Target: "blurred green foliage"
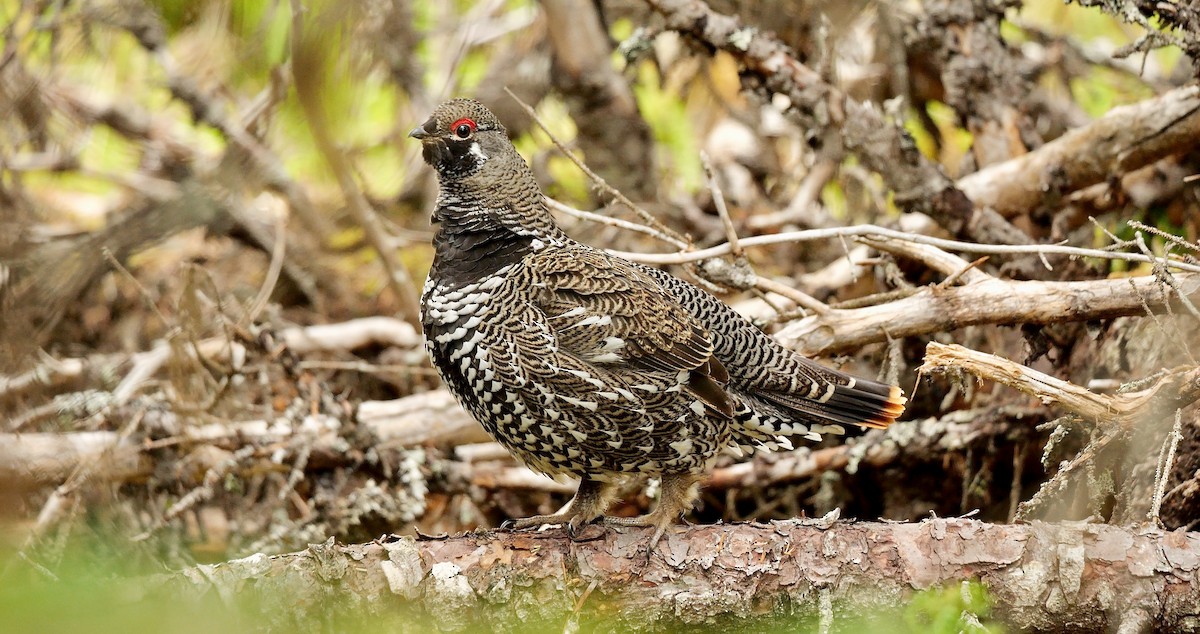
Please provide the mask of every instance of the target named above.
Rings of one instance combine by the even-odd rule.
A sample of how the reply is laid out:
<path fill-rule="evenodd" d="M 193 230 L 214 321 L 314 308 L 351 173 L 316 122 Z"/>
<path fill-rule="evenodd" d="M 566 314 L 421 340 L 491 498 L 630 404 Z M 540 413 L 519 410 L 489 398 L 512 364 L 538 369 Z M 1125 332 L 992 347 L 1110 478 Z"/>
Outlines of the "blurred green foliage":
<path fill-rule="evenodd" d="M 658 150 L 658 161 L 664 182 L 675 183 L 681 193 L 692 193 L 702 185 L 703 173 L 700 161 L 698 136 L 693 127 L 680 94 L 663 85 L 656 66 L 648 61 L 638 64 L 636 71 L 637 79 L 633 87 L 640 111 L 653 133 Z"/>

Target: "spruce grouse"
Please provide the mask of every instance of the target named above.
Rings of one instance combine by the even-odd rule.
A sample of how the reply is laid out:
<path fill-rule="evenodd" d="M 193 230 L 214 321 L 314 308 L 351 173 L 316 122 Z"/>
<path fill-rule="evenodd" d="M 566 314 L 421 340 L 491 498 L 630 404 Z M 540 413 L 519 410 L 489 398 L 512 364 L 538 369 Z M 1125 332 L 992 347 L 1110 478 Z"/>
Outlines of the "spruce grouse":
<path fill-rule="evenodd" d="M 563 512 L 516 521 L 516 529 L 563 522 L 572 530 L 603 516 L 622 477 L 640 474 L 661 477 L 660 499 L 652 513 L 638 518 L 605 518 L 614 525 L 655 527 L 651 548 L 669 526 L 691 507 L 701 475 L 721 452 L 742 454 L 790 446 L 791 435 L 819 441 L 822 433 L 842 433 L 842 424 L 884 428 L 901 415 L 906 401 L 899 388 L 829 370 L 784 348 L 710 294 L 663 271 L 626 261 L 571 239 L 555 225 L 532 172 L 506 136 L 505 129 L 484 105 L 465 98 L 441 103 L 426 122 L 409 134 L 423 143 L 423 157 L 437 172 L 440 189 L 433 214 L 435 257 L 420 301 L 427 351 L 449 390 L 495 439 L 531 468 L 549 475 L 570 475 L 581 479 L 577 493 Z"/>

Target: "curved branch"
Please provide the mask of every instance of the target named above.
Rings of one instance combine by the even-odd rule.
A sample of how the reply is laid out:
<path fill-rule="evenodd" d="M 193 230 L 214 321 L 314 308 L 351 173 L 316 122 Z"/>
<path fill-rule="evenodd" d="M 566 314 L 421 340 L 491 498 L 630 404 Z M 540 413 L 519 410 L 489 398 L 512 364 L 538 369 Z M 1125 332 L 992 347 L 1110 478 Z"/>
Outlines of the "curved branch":
<path fill-rule="evenodd" d="M 1086 126 L 1072 130 L 1061 137 L 1027 154 L 987 167 L 960 179 L 956 185 L 979 207 L 988 207 L 1008 218 L 1031 210 L 1045 203 L 1048 197 L 1073 192 L 1150 164 L 1164 157 L 1193 148 L 1200 142 L 1200 87 L 1190 86 L 1173 90 L 1155 98 L 1113 109 L 1103 117 Z"/>
<path fill-rule="evenodd" d="M 825 240 L 835 237 L 855 237 L 892 239 L 933 246 L 951 251 L 987 255 L 1021 254 L 1060 255 L 1075 257 L 1090 257 L 1153 264 L 1161 263 L 1168 267 L 1200 273 L 1200 265 L 1174 260 L 1164 260 L 1139 253 L 1083 248 L 1057 244 L 1012 245 L 1008 244 L 983 244 L 953 240 L 918 234 L 871 225 L 852 225 L 854 226 L 803 230 L 740 238 L 739 246 L 746 247 Z M 708 259 L 729 254 L 733 251 L 730 243 L 726 242 L 704 249 L 666 253 L 645 253 L 607 250 L 612 254 L 632 261 L 649 264 L 680 264 Z"/>
<path fill-rule="evenodd" d="M 949 331 L 971 325 L 992 324 L 1044 324 L 1101 319 L 1144 314 L 1147 309 L 1156 313 L 1166 311 L 1170 302 L 1164 294 L 1161 281 L 1153 275 L 1133 278 L 1059 282 L 1011 281 L 992 278 L 964 286 L 946 288 L 924 287 L 908 297 L 883 304 L 853 309 L 834 309 L 824 314 L 805 317 L 781 329 L 775 336 L 784 344 L 808 356 L 825 355 L 895 338 Z M 1180 293 L 1194 302 L 1200 301 L 1200 275 L 1185 272 L 1175 277 Z"/>

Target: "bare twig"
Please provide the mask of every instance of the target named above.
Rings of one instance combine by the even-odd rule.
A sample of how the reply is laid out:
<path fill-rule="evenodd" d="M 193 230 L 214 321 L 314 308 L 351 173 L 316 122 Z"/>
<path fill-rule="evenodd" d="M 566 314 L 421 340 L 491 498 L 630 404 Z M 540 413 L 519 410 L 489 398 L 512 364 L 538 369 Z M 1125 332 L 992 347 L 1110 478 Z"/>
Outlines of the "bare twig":
<path fill-rule="evenodd" d="M 517 102 L 526 113 L 551 140 L 561 153 L 574 163 L 590 180 L 606 193 L 635 213 L 649 226 L 679 242 L 687 243 L 686 239 L 662 223 L 650 213 L 635 203 L 589 168 L 552 133 L 533 108 L 518 97 L 510 90 L 504 89 L 510 97 Z"/>
<path fill-rule="evenodd" d="M 1162 456 L 1156 465 L 1156 476 L 1152 503 L 1147 519 L 1157 525 L 1162 526 L 1160 514 L 1162 502 L 1165 496 L 1166 485 L 1170 478 L 1178 445 L 1183 438 L 1182 429 L 1182 408 L 1175 410 L 1174 423 L 1171 431 L 1164 441 Z"/>
<path fill-rule="evenodd" d="M 277 214 L 275 226 L 276 230 L 275 238 L 268 270 L 258 293 L 238 322 L 238 326 L 243 328 L 254 322 L 266 306 L 274 290 L 284 266 L 287 242 L 286 231 L 286 218 L 281 214 Z"/>
<path fill-rule="evenodd" d="M 706 152 L 701 151 L 700 157 L 708 186 L 715 206 L 725 231 L 727 243 L 730 247 L 730 253 L 735 259 L 743 256 L 738 240 L 737 231 L 729 214 L 724 196 L 713 170 L 711 162 Z"/>
<path fill-rule="evenodd" d="M 912 259 L 921 262 L 930 268 L 947 276 L 940 285 L 944 287 L 952 286 L 954 281 L 961 280 L 965 285 L 984 281 L 993 277 L 976 268 L 986 257 L 970 263 L 959 257 L 936 247 L 911 241 L 886 238 L 861 238 L 856 239 L 878 250 Z"/>
<path fill-rule="evenodd" d="M 1177 368 L 1159 379 L 1152 387 L 1135 393 L 1111 395 L 1097 394 L 1073 384 L 999 357 L 958 346 L 930 342 L 927 347 L 924 364 L 918 369 L 918 373 L 962 370 L 982 378 L 998 382 L 1036 397 L 1044 404 L 1060 406 L 1093 423 L 1127 428 L 1164 410 L 1175 409 L 1186 405 L 1200 397 L 1200 368 L 1194 367 Z"/>
<path fill-rule="evenodd" d="M 774 293 L 790 300 L 804 309 L 810 310 L 819 315 L 827 313 L 831 310 L 829 306 L 814 297 L 788 285 L 776 282 L 771 279 L 756 275 L 755 287 L 763 292 Z"/>
<path fill-rule="evenodd" d="M 344 152 L 339 149 L 331 134 L 328 116 L 320 96 L 322 88 L 320 74 L 312 70 L 322 67 L 319 41 L 306 38 L 303 4 L 299 0 L 291 0 L 292 16 L 291 49 L 293 77 L 296 92 L 317 145 L 337 180 L 349 209 L 367 236 L 387 274 L 388 283 L 396 296 L 405 319 L 415 326 L 420 323 L 418 294 L 408 270 L 392 250 L 384 228 L 356 182 L 353 169 Z"/>
<path fill-rule="evenodd" d="M 744 238 L 739 241 L 741 248 L 787 243 L 815 241 L 858 236 L 902 240 L 934 246 L 945 250 L 986 255 L 1039 254 L 1073 256 L 1146 263 L 1153 263 L 1155 259 L 1140 253 L 1117 252 L 1060 245 L 1002 245 L 965 242 L 914 234 L 872 225 L 855 225 L 855 226 L 805 230 Z M 676 253 L 650 254 L 609 250 L 615 255 L 635 261 L 651 264 L 681 264 L 731 254 L 731 246 L 728 242 L 708 248 Z M 1172 260 L 1165 265 L 1183 271 L 1200 272 L 1200 265 Z"/>
<path fill-rule="evenodd" d="M 681 249 L 686 249 L 688 244 L 656 229 L 649 226 L 574 208 L 546 196 L 545 201 L 551 209 L 579 219 L 615 227 L 644 234 L 665 242 Z"/>
<path fill-rule="evenodd" d="M 777 212 L 751 216 L 745 221 L 748 228 L 759 230 L 791 223 L 800 223 L 813 226 L 813 212 L 811 208 L 818 199 L 824 187 L 837 172 L 837 163 L 824 159 L 814 165 L 804 179 L 786 208 Z M 824 211 L 821 215 L 828 216 Z"/>

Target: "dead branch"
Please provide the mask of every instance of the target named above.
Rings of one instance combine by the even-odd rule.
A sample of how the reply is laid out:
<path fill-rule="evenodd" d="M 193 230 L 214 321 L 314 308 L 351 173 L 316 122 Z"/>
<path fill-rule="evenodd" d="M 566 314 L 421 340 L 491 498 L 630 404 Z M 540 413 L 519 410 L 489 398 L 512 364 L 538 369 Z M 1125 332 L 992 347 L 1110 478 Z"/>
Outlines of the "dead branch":
<path fill-rule="evenodd" d="M 888 303 L 853 309 L 833 309 L 824 314 L 805 317 L 781 329 L 775 336 L 790 347 L 806 355 L 825 355 L 895 338 L 942 332 L 979 324 L 1046 324 L 1083 321 L 1144 314 L 1147 307 L 1156 313 L 1164 312 L 1176 303 L 1174 298 L 1164 297 L 1161 281 L 1153 275 L 1133 278 L 1059 282 L 1015 281 L 989 278 L 967 285 L 948 288 L 924 287 L 911 296 Z M 1175 276 L 1182 293 L 1193 302 L 1200 300 L 1200 275 L 1187 273 Z"/>
<path fill-rule="evenodd" d="M 924 364 L 919 368 L 919 372 L 934 372 L 950 370 L 962 370 L 983 379 L 995 381 L 1034 396 L 1047 405 L 1058 405 L 1093 422 L 1113 423 L 1127 428 L 1154 415 L 1183 407 L 1200 398 L 1200 368 L 1190 367 L 1177 368 L 1165 374 L 1150 388 L 1136 392 L 1112 395 L 1098 394 L 1081 387 L 1000 357 L 959 346 L 930 342 L 927 347 Z"/>
<path fill-rule="evenodd" d="M 165 438 L 148 442 L 109 431 L 53 433 L 0 434 L 0 481 L 29 484 L 61 482 L 79 464 L 94 464 L 90 477 L 99 480 L 121 481 L 142 479 L 153 473 L 154 463 L 144 451 L 159 445 L 210 445 L 231 450 L 250 444 L 266 446 L 284 442 L 302 434 L 313 434 L 313 452 L 338 455 L 340 422 L 329 417 L 317 417 L 295 424 L 285 420 L 258 420 L 190 426 L 184 425 L 171 413 L 160 413 L 154 424 L 170 432 Z M 364 402 L 359 407 L 357 422 L 377 437 L 377 446 L 402 447 L 429 445 L 447 446 L 463 442 L 478 442 L 489 439 L 485 431 L 458 406 L 448 392 L 440 390 L 383 402 Z"/>
<path fill-rule="evenodd" d="M 960 179 L 956 185 L 978 206 L 990 208 L 1007 217 L 1027 212 L 1045 203 L 1047 196 L 1064 195 L 1107 180 L 1115 174 L 1125 174 L 1163 158 L 1195 147 L 1200 135 L 1200 87 L 1190 86 L 1173 90 L 1155 98 L 1113 109 L 1103 117 L 1084 127 L 1072 130 L 1061 137 L 1029 153 L 988 167 Z"/>
<path fill-rule="evenodd" d="M 281 339 L 293 353 L 304 354 L 324 350 L 334 350 L 349 351 L 372 345 L 392 346 L 407 349 L 420 347 L 422 338 L 411 324 L 398 319 L 386 317 L 368 317 L 332 324 L 285 328 L 279 334 Z"/>
<path fill-rule="evenodd" d="M 1164 262 L 1159 258 L 1141 253 L 1086 248 L 1057 244 L 993 244 L 958 241 L 870 225 L 849 226 L 795 231 L 739 238 L 739 244 L 742 248 L 853 237 L 910 241 L 952 251 L 985 255 L 1010 255 L 1015 254 L 1046 255 L 1060 255 L 1074 257 L 1087 257 L 1143 263 L 1159 264 L 1185 271 L 1200 272 L 1200 265 L 1174 259 Z M 703 260 L 730 254 L 732 250 L 730 243 L 726 242 L 708 248 L 670 253 L 645 253 L 621 251 L 609 249 L 609 253 L 634 261 L 649 264 L 681 264 Z"/>
<path fill-rule="evenodd" d="M 829 625 L 867 611 L 898 606 L 914 591 L 975 581 L 985 584 L 995 603 L 994 613 L 1015 631 L 1113 632 L 1143 618 L 1163 631 L 1179 631 L 1200 616 L 1200 535 L 1085 523 L 994 525 L 968 519 L 934 519 L 916 523 L 859 523 L 817 520 L 675 528 L 648 558 L 645 531 L 589 527 L 574 541 L 558 529 L 541 532 L 486 531 L 445 539 L 399 537 L 358 545 L 314 544 L 306 551 L 276 556 L 257 555 L 216 565 L 202 565 L 146 583 L 147 599 L 173 601 L 207 596 L 254 597 L 259 623 L 284 632 L 340 610 L 347 615 L 367 610 L 376 618 L 433 623 L 446 632 L 482 629 L 513 631 L 535 624 L 596 623 L 599 629 L 672 631 L 689 624 L 718 624 L 752 616 L 794 621 L 797 615 L 813 615 L 827 605 Z"/>
<path fill-rule="evenodd" d="M 867 167 L 879 173 L 894 192 L 896 202 L 909 210 L 925 212 L 957 236 L 969 236 L 977 241 L 1024 245 L 1030 241 L 1026 235 L 990 210 L 974 206 L 937 165 L 922 155 L 900 127 L 888 120 L 878 107 L 853 99 L 796 58 L 791 50 L 770 33 L 745 26 L 738 18 L 714 11 L 701 0 L 647 0 L 647 4 L 664 18 L 666 27 L 731 55 L 744 67 L 743 88 L 762 88 L 785 95 L 791 100 L 790 112 L 799 117 L 806 128 L 821 130 L 831 143 L 843 142 L 846 148 L 858 155 Z"/>
<path fill-rule="evenodd" d="M 295 354 L 307 354 L 320 351 L 351 351 L 371 345 L 391 346 L 403 349 L 417 349 L 421 344 L 421 337 L 410 323 L 387 317 L 368 317 L 332 324 L 283 328 L 276 335 Z M 25 372 L 12 376 L 0 375 L 0 399 L 14 396 L 36 389 L 52 389 L 88 374 L 103 374 L 127 365 L 134 368 L 149 364 L 152 360 L 172 351 L 164 342 L 160 347 L 131 355 L 107 354 L 88 357 L 58 359 L 48 356 L 44 362 Z M 196 350 L 204 359 L 227 362 L 233 357 L 244 358 L 247 351 L 239 344 L 230 342 L 223 338 L 210 338 L 197 342 Z M 156 367 L 165 362 L 167 358 L 159 358 Z"/>

